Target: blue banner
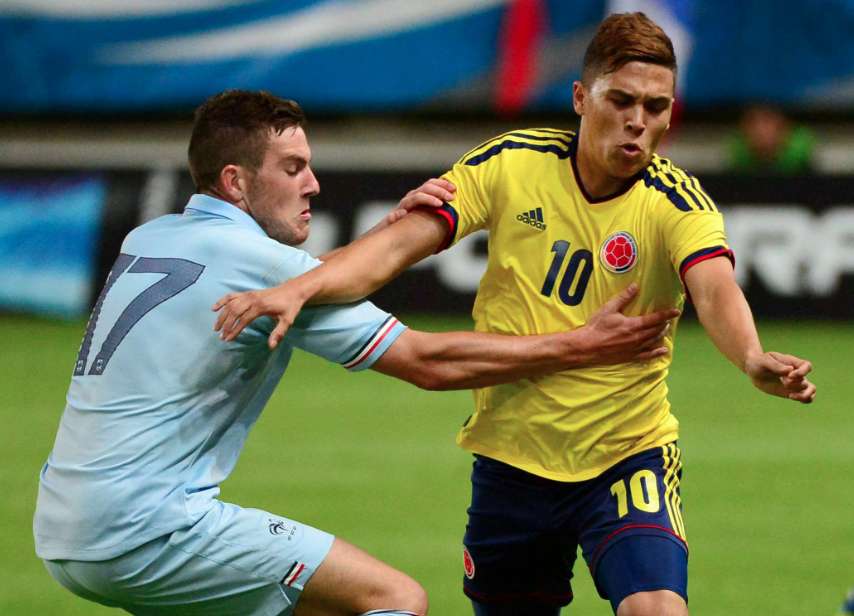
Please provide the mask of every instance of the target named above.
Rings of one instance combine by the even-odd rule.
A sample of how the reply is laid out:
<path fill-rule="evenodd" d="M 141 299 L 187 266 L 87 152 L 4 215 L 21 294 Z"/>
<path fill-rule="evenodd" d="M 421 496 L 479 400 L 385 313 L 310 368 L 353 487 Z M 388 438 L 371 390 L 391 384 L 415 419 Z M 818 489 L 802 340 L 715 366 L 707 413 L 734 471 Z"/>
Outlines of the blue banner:
<path fill-rule="evenodd" d="M 45 176 L 28 181 L 0 179 L 0 308 L 72 318 L 85 314 L 89 309 L 96 264 L 101 216 L 106 191 L 105 182 L 98 176 L 88 175 Z"/>
<path fill-rule="evenodd" d="M 854 0 L 822 2 L 745 0 L 739 3 L 704 0 L 528 0 L 529 10 L 512 11 L 522 0 L 171 0 L 6 0 L 0 4 L 0 49 L 6 70 L 0 98 L 0 111 L 28 113 L 80 112 L 113 113 L 191 109 L 209 95 L 227 88 L 266 89 L 301 102 L 310 112 L 439 111 L 493 112 L 500 79 L 513 33 L 524 27 L 532 29 L 524 41 L 531 60 L 511 67 L 526 78 L 525 103 L 528 110 L 564 111 L 570 109 L 570 82 L 579 76 L 583 51 L 597 24 L 609 10 L 645 10 L 666 29 L 679 47 L 681 94 L 688 107 L 706 107 L 760 100 L 800 106 L 854 107 Z"/>

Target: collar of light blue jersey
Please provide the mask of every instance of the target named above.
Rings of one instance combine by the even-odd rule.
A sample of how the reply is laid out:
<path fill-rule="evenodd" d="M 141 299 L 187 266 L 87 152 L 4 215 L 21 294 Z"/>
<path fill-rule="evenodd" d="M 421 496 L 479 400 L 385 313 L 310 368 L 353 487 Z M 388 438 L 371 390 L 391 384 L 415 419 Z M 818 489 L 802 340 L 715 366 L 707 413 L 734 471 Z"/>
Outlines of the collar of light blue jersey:
<path fill-rule="evenodd" d="M 215 216 L 226 218 L 266 236 L 265 232 L 251 216 L 237 207 L 225 201 L 206 195 L 197 193 L 191 196 L 191 197 L 184 210 L 193 210 Z"/>

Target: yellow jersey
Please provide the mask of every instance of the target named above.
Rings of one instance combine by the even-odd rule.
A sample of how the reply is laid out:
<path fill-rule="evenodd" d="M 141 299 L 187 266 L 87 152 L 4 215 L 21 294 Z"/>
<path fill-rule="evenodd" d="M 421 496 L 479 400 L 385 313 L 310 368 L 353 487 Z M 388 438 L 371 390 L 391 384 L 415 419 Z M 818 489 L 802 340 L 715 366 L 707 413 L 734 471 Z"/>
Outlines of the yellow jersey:
<path fill-rule="evenodd" d="M 669 307 L 682 308 L 685 298 L 681 275 L 692 265 L 704 259 L 731 254 L 726 241 L 722 216 L 695 178 L 658 156 L 622 192 L 596 201 L 586 196 L 575 166 L 577 138 L 574 132 L 543 128 L 508 132 L 467 152 L 444 177 L 457 186 L 455 199 L 436 212 L 449 222 L 448 246 L 474 231 L 488 229 L 488 263 L 472 311 L 477 331 L 517 335 L 550 333 L 579 328 L 606 302 L 635 281 L 641 291 L 625 312 L 634 316 Z M 462 447 L 546 478 L 563 481 L 579 481 L 592 478 L 629 455 L 676 440 L 679 423 L 671 413 L 665 380 L 671 360 L 670 355 L 653 361 L 575 369 L 536 378 L 474 390 L 475 409 L 456 439 Z M 675 324 L 666 336 L 665 343 L 672 351 Z"/>

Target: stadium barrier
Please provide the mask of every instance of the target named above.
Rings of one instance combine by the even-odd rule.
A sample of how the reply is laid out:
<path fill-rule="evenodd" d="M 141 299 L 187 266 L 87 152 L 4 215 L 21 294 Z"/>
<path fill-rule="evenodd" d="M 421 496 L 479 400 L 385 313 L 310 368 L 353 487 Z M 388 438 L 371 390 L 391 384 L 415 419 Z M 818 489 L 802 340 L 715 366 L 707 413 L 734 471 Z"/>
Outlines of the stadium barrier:
<path fill-rule="evenodd" d="M 764 177 L 704 175 L 703 186 L 725 213 L 728 236 L 736 255 L 736 274 L 757 316 L 846 319 L 854 315 L 854 176 Z M 88 282 L 90 303 L 119 251 L 123 236 L 135 226 L 158 215 L 181 211 L 193 189 L 189 175 L 183 170 L 161 169 L 150 171 L 114 171 L 94 175 L 63 171 L 0 172 L 0 215 L 7 207 L 10 196 L 34 185 L 59 186 L 86 178 L 101 183 L 103 190 L 93 192 L 95 199 L 102 199 L 100 231 Z M 317 256 L 362 234 L 395 205 L 400 196 L 430 176 L 422 172 L 360 172 L 330 171 L 320 173 L 322 192 L 313 202 L 312 234 L 304 248 Z M 429 258 L 372 297 L 381 306 L 395 312 L 468 312 L 486 263 L 487 234 L 477 232 L 451 250 Z M 0 227 L 0 246 L 7 256 L 18 254 L 17 259 L 5 258 L 0 265 L 0 277 L 6 276 L 9 265 L 27 260 L 19 252 L 27 243 L 8 224 Z M 10 293 L 0 299 L 0 307 L 50 312 L 34 300 L 22 301 L 12 284 Z M 42 258 L 18 277 L 34 276 L 35 269 L 49 261 Z M 62 201 L 63 192 L 48 193 L 51 200 Z M 61 246 L 68 240 L 61 233 L 52 240 Z M 28 233 L 41 233 L 39 226 L 30 226 Z M 15 216 L 26 216 L 25 210 L 17 209 Z"/>

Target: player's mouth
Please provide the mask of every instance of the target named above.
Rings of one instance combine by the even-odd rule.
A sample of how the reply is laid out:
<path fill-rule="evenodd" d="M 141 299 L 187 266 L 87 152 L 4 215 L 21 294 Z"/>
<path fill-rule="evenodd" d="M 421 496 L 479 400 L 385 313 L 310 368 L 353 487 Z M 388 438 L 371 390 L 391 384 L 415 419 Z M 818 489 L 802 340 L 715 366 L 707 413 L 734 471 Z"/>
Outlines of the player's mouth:
<path fill-rule="evenodd" d="M 626 157 L 631 159 L 640 158 L 643 154 L 643 149 L 638 145 L 634 143 L 623 143 L 618 146 L 618 148 L 622 153 Z"/>
<path fill-rule="evenodd" d="M 306 222 L 310 221 L 311 217 L 310 207 L 305 209 L 299 215 L 300 220 L 302 220 Z"/>

